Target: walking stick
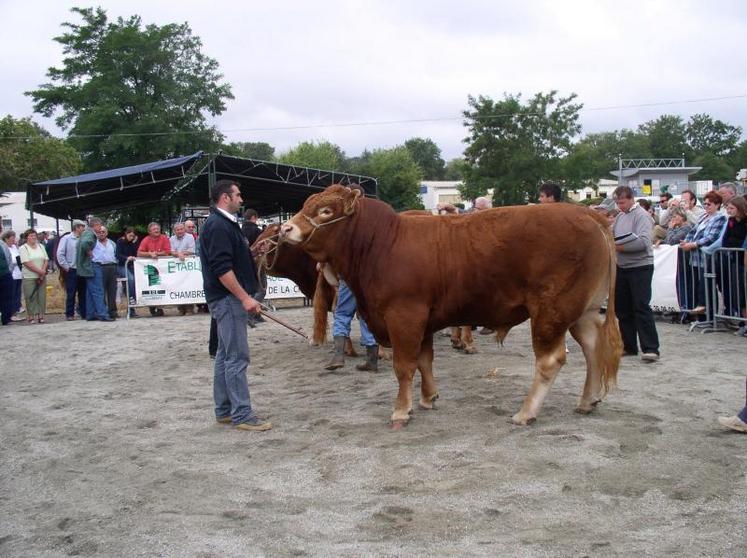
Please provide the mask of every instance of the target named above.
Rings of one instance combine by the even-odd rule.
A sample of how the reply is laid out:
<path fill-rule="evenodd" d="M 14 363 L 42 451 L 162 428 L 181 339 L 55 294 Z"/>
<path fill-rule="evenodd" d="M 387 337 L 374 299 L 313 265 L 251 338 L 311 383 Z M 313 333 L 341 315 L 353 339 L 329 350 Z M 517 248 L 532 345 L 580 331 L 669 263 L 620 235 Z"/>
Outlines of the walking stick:
<path fill-rule="evenodd" d="M 269 308 L 262 304 L 261 305 L 261 315 L 281 325 L 297 334 L 301 336 L 308 341 L 309 337 L 300 329 L 292 326 L 269 311 Z"/>

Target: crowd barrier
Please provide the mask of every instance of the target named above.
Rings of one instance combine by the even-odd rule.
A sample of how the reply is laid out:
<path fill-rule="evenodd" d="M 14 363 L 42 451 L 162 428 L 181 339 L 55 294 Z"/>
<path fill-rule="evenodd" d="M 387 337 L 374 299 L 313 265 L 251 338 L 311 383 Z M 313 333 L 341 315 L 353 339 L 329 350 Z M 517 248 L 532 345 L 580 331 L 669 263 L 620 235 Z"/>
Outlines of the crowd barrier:
<path fill-rule="evenodd" d="M 744 325 L 747 321 L 745 317 L 745 309 L 747 305 L 747 276 L 745 270 L 745 250 L 740 248 L 718 248 L 708 255 L 701 250 L 696 254 L 678 249 L 676 281 L 677 298 L 682 312 L 694 316 L 698 316 L 699 320 L 692 323 L 690 330 L 699 329 L 703 332 L 724 331 Z"/>

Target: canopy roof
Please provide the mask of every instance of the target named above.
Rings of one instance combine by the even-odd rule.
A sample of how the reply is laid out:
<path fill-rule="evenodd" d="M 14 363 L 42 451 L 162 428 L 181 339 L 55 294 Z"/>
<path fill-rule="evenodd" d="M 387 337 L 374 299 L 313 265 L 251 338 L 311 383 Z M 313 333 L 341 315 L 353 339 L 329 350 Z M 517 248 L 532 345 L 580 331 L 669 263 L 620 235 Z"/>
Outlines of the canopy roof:
<path fill-rule="evenodd" d="M 33 183 L 27 187 L 27 208 L 35 212 L 62 219 L 81 217 L 89 214 L 150 204 L 193 205 L 209 205 L 209 185 L 219 179 L 232 179 L 240 185 L 246 207 L 253 207 L 261 215 L 299 211 L 307 197 L 335 183 L 348 184 L 359 183 L 369 197 L 377 197 L 377 184 L 375 178 L 229 156 L 221 154 L 206 156 L 201 151 L 193 155 L 105 171 Z"/>

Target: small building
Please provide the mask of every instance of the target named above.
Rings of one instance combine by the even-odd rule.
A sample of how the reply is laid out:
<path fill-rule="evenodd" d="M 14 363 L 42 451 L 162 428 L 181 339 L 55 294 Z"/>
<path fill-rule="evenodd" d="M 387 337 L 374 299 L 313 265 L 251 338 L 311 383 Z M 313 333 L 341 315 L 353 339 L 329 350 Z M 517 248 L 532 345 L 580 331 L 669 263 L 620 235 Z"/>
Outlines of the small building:
<path fill-rule="evenodd" d="M 430 211 L 436 209 L 437 204 L 442 203 L 459 204 L 463 204 L 464 208 L 468 209 L 472 207 L 472 200 L 462 200 L 458 187 L 462 185 L 462 181 L 422 181 L 420 184 L 420 190 L 419 194 L 425 209 Z M 487 196 L 492 199 L 493 189 L 488 189 Z"/>
<path fill-rule="evenodd" d="M 643 196 L 659 196 L 662 187 L 667 186 L 670 194 L 677 195 L 686 189 L 690 189 L 692 183 L 688 178 L 703 168 L 695 166 L 691 167 L 684 166 L 684 159 L 681 166 L 641 166 L 633 168 L 625 168 L 609 172 L 618 179 L 622 185 L 630 186 L 633 190 L 636 197 Z"/>
<path fill-rule="evenodd" d="M 70 231 L 70 222 L 66 220 L 58 220 L 35 212 L 33 225 L 30 221 L 30 212 L 25 208 L 27 192 L 7 192 L 0 195 L 0 214 L 3 230 L 13 230 L 19 234 L 32 227 L 39 232 L 55 232 L 59 229 L 60 235 Z"/>

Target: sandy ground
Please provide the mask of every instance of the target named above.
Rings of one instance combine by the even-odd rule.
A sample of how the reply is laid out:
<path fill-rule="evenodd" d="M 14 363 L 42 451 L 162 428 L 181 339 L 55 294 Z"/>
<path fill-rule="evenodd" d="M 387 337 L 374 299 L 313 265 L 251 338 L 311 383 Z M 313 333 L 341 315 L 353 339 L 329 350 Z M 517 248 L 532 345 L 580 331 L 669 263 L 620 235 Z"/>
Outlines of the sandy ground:
<path fill-rule="evenodd" d="M 378 374 L 355 372 L 353 358 L 341 373 L 323 371 L 331 347 L 313 348 L 283 328 L 268 322 L 249 332 L 253 355 L 250 382 L 255 408 L 276 425 L 269 433 L 245 433 L 213 423 L 207 315 L 99 323 L 65 322 L 3 328 L 0 418 L 0 556 L 392 556 L 426 554 L 438 556 L 745 556 L 747 552 L 747 436 L 722 430 L 715 420 L 719 414 L 733 414 L 743 405 L 747 340 L 725 333 L 703 335 L 660 321 L 663 361 L 650 366 L 628 357 L 621 366 L 619 386 L 591 417 L 573 414 L 584 376 L 583 357 L 575 344 L 537 422 L 529 427 L 514 427 L 506 421 L 518 409 L 531 381 L 533 363 L 526 324 L 513 330 L 503 347 L 479 335 L 477 356 L 452 351 L 446 337 L 436 336 L 436 371 L 441 395 L 438 411 L 416 411 L 409 427 L 396 433 L 386 429 L 397 385 L 388 362 Z M 280 309 L 280 317 L 310 329 L 310 308 Z"/>

